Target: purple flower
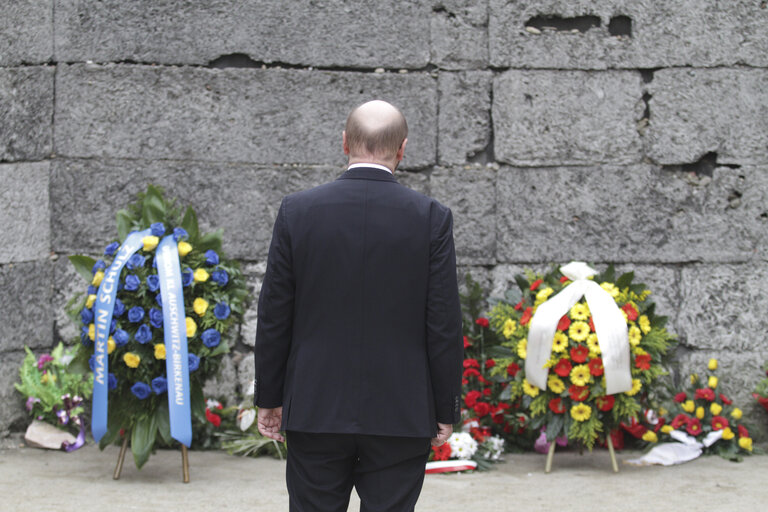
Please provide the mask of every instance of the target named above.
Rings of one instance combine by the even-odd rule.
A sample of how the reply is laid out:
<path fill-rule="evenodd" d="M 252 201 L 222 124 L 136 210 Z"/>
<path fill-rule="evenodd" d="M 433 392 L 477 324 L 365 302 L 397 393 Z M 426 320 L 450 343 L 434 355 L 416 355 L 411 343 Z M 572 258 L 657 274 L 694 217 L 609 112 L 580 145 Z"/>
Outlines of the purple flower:
<path fill-rule="evenodd" d="M 146 324 L 142 324 L 137 330 L 136 334 L 134 335 L 134 339 L 141 344 L 145 344 L 152 340 L 152 332 L 150 327 Z"/>
<path fill-rule="evenodd" d="M 117 388 L 117 380 L 116 376 L 112 373 L 108 373 L 108 390 L 113 390 Z"/>
<path fill-rule="evenodd" d="M 214 315 L 217 319 L 222 320 L 227 319 L 230 314 L 230 307 L 225 303 L 217 303 L 214 309 Z"/>
<path fill-rule="evenodd" d="M 116 329 L 115 334 L 114 332 L 113 338 L 117 347 L 121 347 L 125 345 L 129 340 L 129 334 L 124 330 L 120 329 Z"/>
<path fill-rule="evenodd" d="M 135 291 L 139 288 L 140 282 L 139 278 L 133 274 L 128 274 L 125 278 L 125 282 L 124 289 L 128 291 Z"/>
<path fill-rule="evenodd" d="M 140 254 L 136 253 L 131 256 L 126 264 L 127 268 L 132 270 L 134 269 L 143 267 L 145 264 L 146 258 Z"/>
<path fill-rule="evenodd" d="M 33 408 L 35 403 L 39 403 L 40 401 L 39 399 L 31 396 L 27 398 L 26 405 L 26 409 L 30 412 L 31 412 Z"/>
<path fill-rule="evenodd" d="M 138 398 L 142 400 L 147 398 L 151 394 L 151 390 L 149 386 L 142 382 L 136 382 L 131 388 L 131 392 Z"/>
<path fill-rule="evenodd" d="M 200 360 L 199 357 L 194 354 L 190 353 L 188 355 L 188 370 L 191 372 L 197 370 L 199 367 Z"/>
<path fill-rule="evenodd" d="M 216 269 L 218 270 L 213 271 L 210 278 L 220 286 L 225 286 L 228 282 L 228 274 L 225 270 L 221 269 Z"/>
<path fill-rule="evenodd" d="M 113 312 L 113 316 L 118 317 L 122 316 L 125 311 L 125 306 L 119 298 L 116 298 Z"/>
<path fill-rule="evenodd" d="M 153 307 L 149 311 L 149 315 L 150 323 L 153 327 L 158 328 L 163 328 L 163 314 L 161 310 Z"/>
<path fill-rule="evenodd" d="M 201 337 L 204 345 L 209 348 L 213 348 L 219 345 L 221 337 L 220 333 L 216 329 L 210 328 L 202 332 Z"/>
<path fill-rule="evenodd" d="M 193 281 L 193 273 L 190 268 L 185 268 L 182 272 L 182 283 L 184 287 L 187 287 L 191 285 Z"/>
<path fill-rule="evenodd" d="M 141 321 L 144 317 L 145 313 L 144 309 L 139 306 L 133 306 L 128 312 L 128 318 L 130 322 L 137 323 Z"/>
<path fill-rule="evenodd" d="M 177 242 L 186 238 L 189 236 L 186 230 L 182 228 L 178 227 L 177 227 L 173 229 L 173 236 L 175 241 Z"/>
<path fill-rule="evenodd" d="M 46 363 L 53 361 L 54 361 L 53 357 L 46 353 L 41 355 L 38 360 L 37 363 L 38 370 L 42 370 Z M 87 326 L 86 328 L 86 333 L 87 331 Z"/>
<path fill-rule="evenodd" d="M 154 392 L 159 395 L 167 391 L 167 381 L 164 377 L 160 376 L 155 378 L 151 380 L 151 386 Z"/>
<path fill-rule="evenodd" d="M 219 256 L 214 250 L 208 249 L 205 254 L 206 260 L 205 259 L 206 264 L 210 266 L 214 266 L 219 264 Z"/>
<path fill-rule="evenodd" d="M 64 425 L 68 424 L 69 420 L 69 415 L 67 411 L 65 410 L 56 410 L 56 415 L 60 424 Z"/>
<path fill-rule="evenodd" d="M 152 274 L 147 277 L 146 281 L 148 289 L 152 292 L 156 292 L 159 288 L 159 276 L 155 274 Z"/>
<path fill-rule="evenodd" d="M 119 242 L 115 241 L 107 245 L 104 251 L 104 255 L 106 256 L 110 256 L 114 254 L 119 247 L 120 246 Z"/>
<path fill-rule="evenodd" d="M 165 232 L 165 228 L 163 224 L 164 223 L 159 222 L 151 224 L 150 228 L 151 230 L 151 234 L 158 237 L 162 237 L 163 236 Z"/>
<path fill-rule="evenodd" d="M 92 273 L 95 274 L 98 270 L 102 270 L 106 268 L 106 265 L 104 261 L 100 259 L 96 261 L 92 268 Z"/>

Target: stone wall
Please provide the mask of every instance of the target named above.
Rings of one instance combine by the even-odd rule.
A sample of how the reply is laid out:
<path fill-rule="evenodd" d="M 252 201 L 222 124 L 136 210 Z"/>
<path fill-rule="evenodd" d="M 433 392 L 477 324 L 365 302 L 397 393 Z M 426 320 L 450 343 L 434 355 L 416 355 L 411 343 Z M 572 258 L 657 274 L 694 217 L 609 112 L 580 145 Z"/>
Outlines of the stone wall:
<path fill-rule="evenodd" d="M 656 300 L 682 342 L 678 356 L 682 374 L 699 368 L 712 356 L 721 358 L 723 384 L 740 399 L 753 423 L 766 424 L 748 398 L 768 357 L 765 322 L 768 312 L 768 116 L 768 9 L 764 0 L 701 1 L 695 0 L 431 0 L 416 1 L 374 0 L 122 1 L 4 0 L 0 28 L 0 282 L 3 324 L 0 330 L 0 434 L 22 428 L 28 421 L 12 386 L 25 344 L 40 352 L 76 333 L 62 311 L 68 297 L 82 285 L 65 256 L 81 251 L 96 256 L 114 233 L 114 213 L 150 182 L 197 208 L 203 228 L 224 227 L 226 252 L 242 261 L 255 295 L 259 292 L 275 212 L 282 195 L 327 181 L 342 172 L 341 130 L 348 111 L 362 101 L 380 97 L 401 106 L 412 128 L 401 183 L 438 198 L 454 210 L 458 256 L 462 272 L 469 271 L 490 291 L 501 293 L 521 269 L 577 259 L 631 269 L 656 292 Z M 254 301 L 236 348 L 208 392 L 233 397 L 248 390 L 253 371 Z"/>

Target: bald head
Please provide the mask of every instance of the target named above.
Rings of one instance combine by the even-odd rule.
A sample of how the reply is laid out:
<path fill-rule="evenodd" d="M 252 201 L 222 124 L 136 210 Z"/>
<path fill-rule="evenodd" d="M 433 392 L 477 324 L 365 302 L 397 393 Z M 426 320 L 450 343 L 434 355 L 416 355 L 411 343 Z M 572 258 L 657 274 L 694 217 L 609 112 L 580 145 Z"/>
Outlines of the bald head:
<path fill-rule="evenodd" d="M 406 121 L 401 111 L 394 106 L 384 101 L 374 100 L 363 104 L 354 109 L 347 118 L 344 136 L 344 152 L 350 156 L 350 164 L 354 161 L 367 161 L 373 163 L 394 162 L 393 169 L 402 157 L 402 153 L 408 130 Z"/>

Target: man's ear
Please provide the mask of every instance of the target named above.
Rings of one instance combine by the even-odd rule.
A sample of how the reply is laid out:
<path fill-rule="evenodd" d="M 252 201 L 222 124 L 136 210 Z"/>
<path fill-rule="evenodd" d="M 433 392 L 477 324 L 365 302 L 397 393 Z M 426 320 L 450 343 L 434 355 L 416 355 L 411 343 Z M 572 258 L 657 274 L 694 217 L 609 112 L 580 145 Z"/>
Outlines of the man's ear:
<path fill-rule="evenodd" d="M 349 147 L 347 142 L 346 131 L 342 132 L 343 152 L 345 155 L 349 155 L 350 152 Z"/>
<path fill-rule="evenodd" d="M 398 161 L 402 160 L 404 158 L 404 154 L 405 148 L 408 140 L 409 139 L 405 138 L 402 143 L 398 151 L 396 156 Z"/>

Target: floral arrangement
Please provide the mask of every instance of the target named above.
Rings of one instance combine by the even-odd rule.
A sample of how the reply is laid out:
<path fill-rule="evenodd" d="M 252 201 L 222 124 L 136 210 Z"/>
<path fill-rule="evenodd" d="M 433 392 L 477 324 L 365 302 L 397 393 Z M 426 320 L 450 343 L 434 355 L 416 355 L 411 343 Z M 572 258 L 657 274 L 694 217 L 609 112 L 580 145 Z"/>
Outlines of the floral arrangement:
<path fill-rule="evenodd" d="M 764 367 L 766 377 L 761 380 L 756 387 L 755 391 L 753 394 L 753 396 L 762 407 L 768 412 L 768 364 Z"/>
<path fill-rule="evenodd" d="M 459 466 L 461 470 L 472 469 L 485 470 L 490 469 L 491 463 L 500 461 L 504 450 L 505 440 L 498 436 L 485 436 L 482 441 L 478 441 L 475 435 L 465 431 L 453 433 L 444 444 L 433 448 L 429 458 L 430 461 L 448 461 L 452 460 L 463 461 L 472 461 L 476 463 L 471 466 Z"/>
<path fill-rule="evenodd" d="M 47 423 L 69 432 L 78 435 L 83 433 L 85 424 L 84 417 L 85 409 L 84 404 L 90 397 L 92 386 L 92 376 L 86 376 L 88 370 L 80 371 L 71 364 L 74 356 L 71 349 L 66 350 L 60 342 L 50 354 L 45 353 L 36 358 L 29 348 L 25 347 L 26 355 L 19 369 L 20 383 L 14 383 L 15 387 L 26 399 L 26 409 L 36 419 Z M 81 444 L 64 447 L 69 451 L 79 448 Z"/>
<path fill-rule="evenodd" d="M 256 457 L 262 455 L 269 455 L 282 459 L 286 456 L 286 444 L 262 436 L 258 431 L 256 422 L 257 408 L 244 402 L 237 406 L 223 407 L 219 401 L 210 399 L 207 401 L 206 420 L 214 430 L 213 435 L 219 439 L 221 448 L 225 450 L 231 455 L 236 455 Z"/>
<path fill-rule="evenodd" d="M 544 274 L 528 273 L 515 277 L 519 290 L 511 290 L 491 308 L 488 327 L 504 341 L 492 351 L 496 357 L 491 373 L 492 377 L 502 377 L 507 385 L 500 397 L 512 404 L 520 402 L 531 418 L 531 427 L 537 431 L 544 426 L 548 442 L 565 435 L 570 443 L 579 443 L 591 449 L 595 443 L 617 429 L 622 421 L 629 421 L 658 400 L 654 387 L 661 376 L 668 374 L 664 368 L 668 352 L 675 339 L 665 328 L 666 318 L 655 314 L 655 304 L 649 300 L 650 291 L 642 284 L 633 283 L 634 274 L 630 272 L 616 278 L 612 266 L 592 279 L 613 298 L 626 320 L 630 342 L 632 388 L 626 392 L 607 395 L 600 346 L 589 307 L 583 297 L 559 321 L 552 343 L 552 354 L 546 365 L 549 369 L 547 389 L 542 390 L 527 381 L 525 371 L 529 325 L 538 307 L 571 283 L 570 279 L 554 269 Z"/>
<path fill-rule="evenodd" d="M 87 293 L 70 301 L 73 317 L 81 326 L 81 343 L 79 356 L 87 360 L 93 371 L 94 309 L 98 288 L 116 252 L 129 233 L 150 228 L 152 234 L 142 239 L 143 247 L 131 256 L 120 274 L 107 349 L 109 356 L 109 429 L 100 442 L 101 448 L 117 440 L 121 432 L 131 435 L 131 446 L 137 468 L 145 463 L 156 442 L 173 443 L 170 435 L 162 304 L 155 252 L 159 242 L 165 235 L 172 235 L 177 242 L 181 265 L 186 333 L 188 342 L 188 362 L 192 416 L 195 421 L 204 422 L 206 418 L 202 388 L 206 380 L 217 373 L 222 356 L 229 351 L 228 341 L 235 326 L 241 322 L 248 295 L 238 263 L 225 258 L 221 250 L 221 231 L 204 234 L 200 232 L 195 211 L 189 206 L 183 213 L 173 200 L 166 200 L 161 189 L 149 186 L 128 209 L 117 211 L 117 238 L 106 246 L 101 260 L 79 255 L 69 257 L 75 268 L 89 283 Z"/>

